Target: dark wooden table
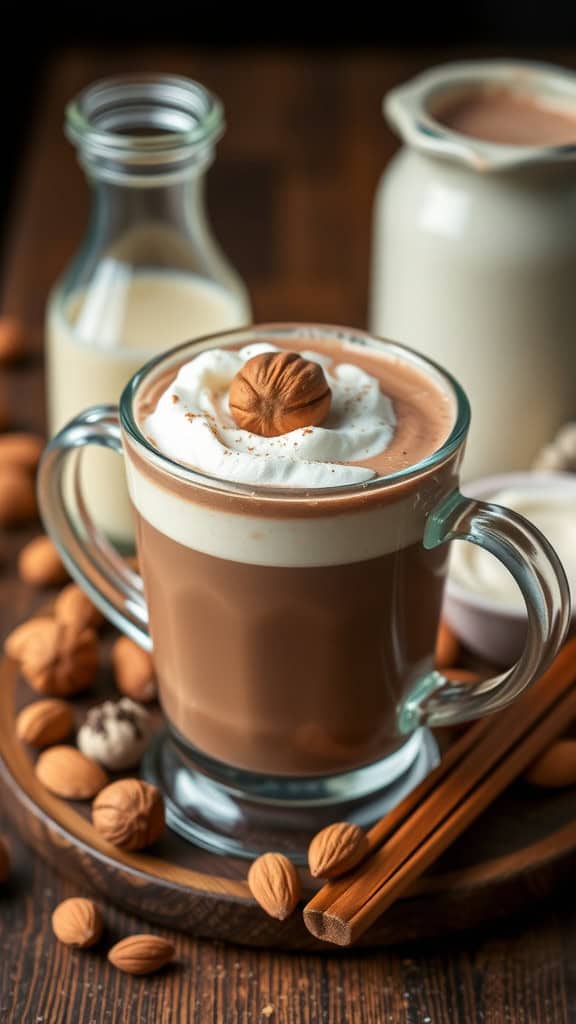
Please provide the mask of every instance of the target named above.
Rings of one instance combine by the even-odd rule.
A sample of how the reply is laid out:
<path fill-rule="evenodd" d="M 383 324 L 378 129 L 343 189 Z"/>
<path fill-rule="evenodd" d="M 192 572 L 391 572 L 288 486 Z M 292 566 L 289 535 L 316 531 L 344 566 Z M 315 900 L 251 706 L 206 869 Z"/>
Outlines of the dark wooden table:
<path fill-rule="evenodd" d="M 366 313 L 371 205 L 376 182 L 395 145 L 380 117 L 380 97 L 390 86 L 430 63 L 471 54 L 434 52 L 423 55 L 251 53 L 140 50 L 118 54 L 76 52 L 62 56 L 44 81 L 9 227 L 4 276 L 4 309 L 24 318 L 35 353 L 25 366 L 0 376 L 0 402 L 9 405 L 12 427 L 43 429 L 42 343 L 44 306 L 48 289 L 76 246 L 84 228 L 88 198 L 82 175 L 61 132 L 63 104 L 81 87 L 96 77 L 124 70 L 173 70 L 199 78 L 218 92 L 227 106 L 229 128 L 210 176 L 210 206 L 219 239 L 250 285 L 257 319 L 295 318 L 363 324 Z M 524 918 L 481 934 L 469 933 L 423 947 L 347 955 L 316 956 L 258 952 L 175 936 L 179 963 L 163 975 L 149 979 L 131 979 L 108 968 L 104 955 L 76 955 L 54 942 L 49 918 L 55 904 L 78 890 L 29 854 L 0 813 L 0 830 L 7 837 L 14 865 L 13 880 L 0 894 L 0 1024 L 258 1024 L 474 1024 L 562 1024 L 576 1019 L 576 913 L 569 894 L 552 906 L 527 906 Z M 15 557 L 26 531 L 0 537 L 0 637 L 46 596 L 34 595 L 15 580 Z M 143 929 L 140 922 L 111 908 L 105 912 L 110 933 L 119 937 Z M 575 52 L 537 55 L 576 66 Z"/>

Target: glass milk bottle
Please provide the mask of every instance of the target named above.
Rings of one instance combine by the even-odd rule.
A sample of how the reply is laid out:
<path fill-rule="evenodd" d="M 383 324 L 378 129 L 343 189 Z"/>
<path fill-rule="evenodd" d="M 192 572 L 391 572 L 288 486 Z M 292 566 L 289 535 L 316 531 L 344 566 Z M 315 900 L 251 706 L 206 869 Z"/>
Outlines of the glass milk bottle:
<path fill-rule="evenodd" d="M 372 331 L 414 347 L 451 370 L 467 391 L 473 408 L 472 429 L 464 464 L 465 478 L 529 467 L 540 448 L 576 410 L 576 75 L 547 65 L 490 61 L 447 65 L 430 70 L 386 96 L 384 113 L 406 144 L 390 163 L 379 187 L 375 202 L 371 321 Z"/>
<path fill-rule="evenodd" d="M 219 100 L 200 84 L 182 77 L 162 75 L 126 75 L 98 82 L 85 89 L 66 109 L 66 133 L 73 142 L 92 189 L 92 208 L 89 228 L 82 245 L 50 296 L 47 314 L 47 380 L 50 429 L 55 432 L 88 405 L 117 402 L 129 377 L 155 354 L 185 340 L 246 324 L 251 318 L 247 290 L 216 243 L 207 220 L 204 202 L 204 178 L 224 129 L 223 109 Z M 132 518 L 121 461 L 108 451 L 96 450 L 82 455 L 81 470 L 87 505 L 98 526 L 121 548 L 129 548 L 132 540 Z"/>

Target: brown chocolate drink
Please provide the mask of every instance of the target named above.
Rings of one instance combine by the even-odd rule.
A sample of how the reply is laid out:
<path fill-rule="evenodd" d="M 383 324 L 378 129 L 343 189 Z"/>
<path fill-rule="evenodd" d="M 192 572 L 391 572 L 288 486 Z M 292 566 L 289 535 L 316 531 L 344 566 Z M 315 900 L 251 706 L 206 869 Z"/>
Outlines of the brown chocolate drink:
<path fill-rule="evenodd" d="M 233 484 L 213 487 L 206 478 L 190 478 L 158 459 L 150 459 L 127 437 L 129 484 L 136 513 L 138 549 L 147 598 L 162 705 L 174 731 L 190 747 L 228 765 L 259 773 L 300 776 L 341 772 L 376 761 L 403 745 L 396 723 L 398 704 L 414 682 L 431 668 L 445 572 L 446 549 L 426 550 L 421 542 L 428 514 L 455 485 L 455 457 L 392 482 L 385 477 L 420 463 L 443 445 L 454 424 L 454 398 L 443 378 L 418 367 L 414 361 L 316 338 L 284 347 L 314 350 L 331 359 L 330 372 L 340 363 L 354 364 L 376 378 L 392 401 L 397 423 L 386 449 L 349 464 L 369 468 L 367 481 L 357 486 L 279 490 Z M 143 434 L 148 433 L 146 418 L 176 374 L 177 366 L 146 381 L 135 412 Z"/>
<path fill-rule="evenodd" d="M 434 113 L 435 119 L 452 130 L 481 140 L 508 145 L 542 146 L 556 146 L 576 143 L 576 109 L 566 109 L 524 92 L 503 87 L 491 86 L 468 91 L 457 97 L 440 103 Z"/>

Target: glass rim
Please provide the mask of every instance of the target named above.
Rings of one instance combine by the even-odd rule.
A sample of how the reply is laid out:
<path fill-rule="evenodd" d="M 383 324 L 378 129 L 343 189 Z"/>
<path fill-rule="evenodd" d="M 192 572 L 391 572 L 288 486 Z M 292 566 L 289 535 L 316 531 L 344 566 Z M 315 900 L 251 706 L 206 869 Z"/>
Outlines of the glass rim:
<path fill-rule="evenodd" d="M 261 500 L 272 499 L 293 502 L 304 500 L 355 496 L 391 487 L 420 476 L 449 459 L 460 448 L 466 437 L 470 422 L 470 405 L 466 394 L 456 379 L 443 367 L 407 346 L 378 336 L 368 331 L 335 325 L 302 322 L 281 321 L 252 325 L 214 333 L 186 341 L 149 360 L 129 380 L 122 393 L 119 405 L 120 422 L 129 437 L 143 452 L 143 457 L 173 477 L 210 491 L 223 492 Z M 323 488 L 277 487 L 226 480 L 178 462 L 155 447 L 138 426 L 133 407 L 140 388 L 153 372 L 179 363 L 181 355 L 202 345 L 213 349 L 220 340 L 224 346 L 236 342 L 248 344 L 260 341 L 289 340 L 290 336 L 301 342 L 309 339 L 312 347 L 315 336 L 392 354 L 422 369 L 427 375 L 439 377 L 455 401 L 456 412 L 452 429 L 442 445 L 423 460 L 390 474 L 377 475 L 369 480 Z"/>
<path fill-rule="evenodd" d="M 140 153 L 149 157 L 165 157 L 167 153 L 186 150 L 218 140 L 224 131 L 224 109 L 221 100 L 200 82 L 185 76 L 160 73 L 134 73 L 121 74 L 98 79 L 85 87 L 70 100 L 65 109 L 65 127 L 67 136 L 75 145 L 95 156 L 116 156 L 121 158 Z M 147 117 L 155 112 L 154 122 L 158 130 L 142 133 L 125 130 L 132 116 L 141 123 L 143 103 L 147 103 Z M 120 114 L 124 107 L 124 127 L 110 127 L 116 109 L 120 126 L 122 122 Z"/>

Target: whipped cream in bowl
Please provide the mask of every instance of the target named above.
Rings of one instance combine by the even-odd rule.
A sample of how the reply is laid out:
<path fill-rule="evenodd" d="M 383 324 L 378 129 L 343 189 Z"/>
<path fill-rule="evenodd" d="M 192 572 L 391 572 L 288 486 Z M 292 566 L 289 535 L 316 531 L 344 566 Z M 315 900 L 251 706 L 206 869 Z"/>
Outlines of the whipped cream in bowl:
<path fill-rule="evenodd" d="M 207 349 L 179 368 L 175 378 L 160 397 L 154 410 L 144 420 L 144 431 L 156 448 L 171 459 L 215 477 L 238 483 L 312 489 L 362 483 L 376 476 L 375 470 L 358 464 L 384 451 L 394 437 L 396 418 L 392 400 L 382 393 L 378 379 L 356 365 L 344 362 L 333 365 L 332 357 L 316 352 L 300 352 L 303 358 L 320 364 L 332 393 L 330 412 L 322 425 L 303 427 L 278 436 L 266 437 L 238 428 L 231 414 L 229 404 L 230 385 L 243 365 L 258 354 L 283 350 L 267 343 L 257 343 L 238 349 Z"/>
<path fill-rule="evenodd" d="M 445 617 L 466 645 L 474 652 L 492 662 L 509 665 L 518 658 L 524 646 L 527 626 L 526 610 L 516 582 L 500 562 L 490 553 L 476 545 L 458 541 L 452 544 L 444 607 Z M 526 472 L 501 474 L 494 477 L 481 479 L 463 487 L 464 494 L 515 510 L 535 525 L 555 549 L 563 565 L 572 592 L 576 592 L 576 475 L 562 472 Z"/>

